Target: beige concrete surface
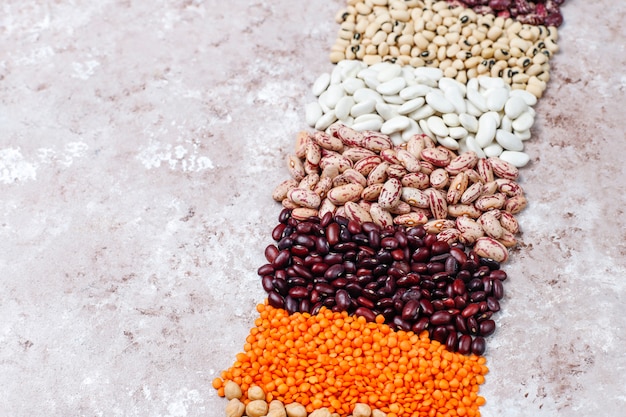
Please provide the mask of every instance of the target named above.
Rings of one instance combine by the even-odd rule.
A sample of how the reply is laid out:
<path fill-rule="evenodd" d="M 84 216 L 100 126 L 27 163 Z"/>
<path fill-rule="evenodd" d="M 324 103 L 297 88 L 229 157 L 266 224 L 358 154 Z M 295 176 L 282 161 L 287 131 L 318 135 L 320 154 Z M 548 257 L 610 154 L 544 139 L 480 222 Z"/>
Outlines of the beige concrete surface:
<path fill-rule="evenodd" d="M 336 34 L 335 14 L 344 4 L 343 0 L 285 1 L 203 0 L 99 1 L 3 0 L 0 4 L 0 416 L 222 416 L 225 403 L 211 388 L 211 380 L 234 361 L 256 316 L 254 307 L 265 297 L 256 273 L 280 209 L 271 199 L 271 189 L 288 175 L 284 163 L 299 130 L 305 129 L 304 105 L 311 100 L 310 87 L 319 74 L 332 68 L 327 56 Z M 623 416 L 626 405 L 626 314 L 625 130 L 626 88 L 626 2 L 568 0 L 563 9 L 565 18 L 547 92 L 538 105 L 534 137 L 526 147 L 533 160 L 522 172 L 522 182 L 530 202 L 519 218 L 523 230 L 522 241 L 507 265 L 506 297 L 497 319 L 498 329 L 488 340 L 488 375 L 480 393 L 488 400 L 482 411 L 484 417 Z"/>

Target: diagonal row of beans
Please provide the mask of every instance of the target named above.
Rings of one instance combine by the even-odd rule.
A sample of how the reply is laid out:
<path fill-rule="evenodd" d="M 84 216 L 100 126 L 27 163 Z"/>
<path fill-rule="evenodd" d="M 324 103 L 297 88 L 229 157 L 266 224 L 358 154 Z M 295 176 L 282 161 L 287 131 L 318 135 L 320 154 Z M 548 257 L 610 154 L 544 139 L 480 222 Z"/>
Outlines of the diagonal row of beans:
<path fill-rule="evenodd" d="M 257 269 L 268 298 L 257 306 L 259 316 L 234 364 L 213 381 L 214 389 L 229 400 L 226 410 L 227 417 L 307 417 L 478 416 L 485 399 L 477 394 L 488 370 L 484 354 L 488 337 L 494 332 L 507 274 L 501 269 L 520 229 L 514 215 L 527 205 L 521 189 L 515 182 L 518 168 L 496 157 L 480 158 L 471 151 L 458 153 L 439 144 L 432 132 L 416 133 L 401 144 L 378 131 L 354 131 L 338 121 L 315 133 L 301 132 L 296 142 L 296 155 L 287 158 L 292 178 L 278 186 L 273 197 L 284 205 L 264 254 L 268 262 Z M 556 41 L 556 27 L 562 23 L 558 2 L 490 2 L 367 0 L 348 0 L 347 9 L 341 12 L 338 22 L 372 21 L 377 30 L 359 24 L 372 35 L 386 31 L 385 48 L 367 48 L 371 62 L 398 62 L 400 50 L 426 57 L 425 52 L 391 43 L 409 32 L 418 42 L 454 31 L 452 22 L 467 20 L 461 9 L 470 5 L 487 20 L 513 33 L 512 38 L 531 39 L 534 32 L 549 34 L 550 43 Z M 462 34 L 471 53 L 487 54 L 485 65 L 489 68 L 495 37 L 482 44 L 478 39 L 491 29 L 473 26 Z M 513 87 L 542 94 L 547 76 L 540 83 L 509 73 L 504 80 Z M 447 71 L 458 81 L 487 72 L 484 68 L 464 67 L 460 61 L 458 71 Z M 521 64 L 519 40 L 497 53 L 516 56 L 501 66 Z M 431 9 L 443 16 L 454 16 L 448 22 L 423 21 L 423 14 Z M 352 43 L 366 47 L 372 43 L 357 31 L 352 34 Z M 344 49 L 346 25 L 342 24 L 337 43 Z M 445 65 L 445 52 L 433 66 Z M 408 56 L 402 66 L 419 61 Z M 552 27 L 538 25 L 544 22 L 555 22 Z M 550 58 L 556 47 L 544 55 Z M 510 15 L 519 22 L 513 26 Z M 349 59 L 362 59 L 355 53 Z M 530 56 L 542 51 L 527 51 Z"/>

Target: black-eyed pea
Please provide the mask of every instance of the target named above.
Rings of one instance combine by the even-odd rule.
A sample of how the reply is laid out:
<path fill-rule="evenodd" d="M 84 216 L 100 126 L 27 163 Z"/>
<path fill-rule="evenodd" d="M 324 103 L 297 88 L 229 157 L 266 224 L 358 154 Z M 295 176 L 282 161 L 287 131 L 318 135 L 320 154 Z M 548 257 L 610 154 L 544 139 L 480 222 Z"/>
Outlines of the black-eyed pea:
<path fill-rule="evenodd" d="M 372 410 L 370 406 L 366 404 L 362 403 L 356 403 L 354 408 L 352 412 L 353 417 L 371 417 L 372 413 Z"/>
<path fill-rule="evenodd" d="M 226 417 L 242 417 L 245 411 L 246 407 L 238 398 L 232 398 L 226 406 L 225 413 Z"/>
<path fill-rule="evenodd" d="M 285 405 L 285 409 L 288 417 L 307 417 L 307 413 L 306 408 L 301 404 L 296 402 Z"/>

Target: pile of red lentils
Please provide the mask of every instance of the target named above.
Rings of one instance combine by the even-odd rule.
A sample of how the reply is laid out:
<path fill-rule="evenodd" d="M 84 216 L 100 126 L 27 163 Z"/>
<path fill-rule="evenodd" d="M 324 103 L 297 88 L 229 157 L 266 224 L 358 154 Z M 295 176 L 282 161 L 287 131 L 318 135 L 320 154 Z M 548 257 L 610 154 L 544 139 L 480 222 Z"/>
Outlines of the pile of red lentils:
<path fill-rule="evenodd" d="M 290 177 L 277 185 L 272 196 L 282 207 L 265 253 L 266 262 L 256 271 L 267 298 L 256 307 L 259 315 L 233 365 L 213 381 L 213 386 L 226 400 L 226 417 L 317 417 L 478 416 L 485 399 L 477 392 L 485 380 L 488 339 L 494 333 L 508 273 L 503 269 L 520 231 L 516 216 L 528 204 L 517 179 L 530 158 L 523 152 L 523 142 L 531 138 L 535 104 L 548 86 L 550 58 L 557 52 L 557 28 L 563 21 L 558 0 L 349 0 L 336 19 L 340 27 L 330 54 L 333 71 L 319 76 L 312 87 L 317 100 L 306 107 L 306 121 L 311 129 L 300 132 L 286 161 Z"/>

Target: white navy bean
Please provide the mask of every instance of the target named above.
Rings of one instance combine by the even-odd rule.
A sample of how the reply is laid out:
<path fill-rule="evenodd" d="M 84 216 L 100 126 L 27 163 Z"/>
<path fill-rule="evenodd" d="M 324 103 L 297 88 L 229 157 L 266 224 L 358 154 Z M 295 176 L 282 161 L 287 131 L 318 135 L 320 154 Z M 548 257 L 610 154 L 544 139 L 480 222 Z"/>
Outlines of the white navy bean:
<path fill-rule="evenodd" d="M 421 107 L 408 115 L 408 116 L 417 121 L 424 119 L 433 115 L 437 112 L 433 109 L 430 105 L 426 104 Z"/>
<path fill-rule="evenodd" d="M 494 111 L 498 112 L 503 110 L 509 96 L 507 88 L 504 87 L 500 88 L 495 88 L 489 89 L 485 92 L 486 102 L 487 107 L 490 111 Z"/>
<path fill-rule="evenodd" d="M 352 95 L 357 89 L 366 87 L 365 86 L 365 84 L 363 80 L 354 77 L 350 77 L 345 79 L 342 83 L 342 85 L 347 94 Z"/>
<path fill-rule="evenodd" d="M 373 99 L 368 99 L 353 105 L 349 113 L 354 117 L 358 117 L 366 114 L 371 113 L 376 109 L 376 105 L 377 101 Z"/>
<path fill-rule="evenodd" d="M 307 124 L 311 127 L 315 127 L 317 120 L 321 118 L 323 114 L 321 106 L 316 102 L 312 102 L 307 104 L 305 108 L 305 120 Z"/>
<path fill-rule="evenodd" d="M 528 106 L 522 97 L 518 96 L 510 95 L 504 107 L 504 112 L 507 117 L 513 120 L 519 117 L 528 107 Z"/>
<path fill-rule="evenodd" d="M 405 100 L 409 100 L 414 99 L 420 97 L 424 97 L 433 89 L 427 85 L 419 84 L 410 86 L 406 87 L 399 92 L 399 96 Z"/>
<path fill-rule="evenodd" d="M 441 113 L 447 113 L 454 112 L 455 108 L 453 104 L 449 102 L 441 92 L 433 90 L 426 95 L 426 101 L 432 108 Z"/>
<path fill-rule="evenodd" d="M 449 149 L 454 150 L 458 150 L 460 147 L 458 141 L 450 137 L 445 137 L 441 138 L 438 138 L 437 140 L 439 144 Z"/>
<path fill-rule="evenodd" d="M 504 149 L 511 151 L 521 151 L 524 149 L 524 145 L 521 139 L 518 138 L 515 134 L 508 132 L 504 130 L 498 129 L 496 132 L 496 140 L 499 145 Z"/>
<path fill-rule="evenodd" d="M 479 117 L 478 124 L 478 129 L 476 134 L 475 139 L 477 146 L 482 148 L 488 145 L 495 137 L 496 130 L 497 126 L 497 121 L 492 112 L 488 112 Z"/>
<path fill-rule="evenodd" d="M 455 113 L 446 113 L 442 115 L 442 118 L 445 124 L 449 127 L 453 127 L 460 126 L 459 114 Z"/>
<path fill-rule="evenodd" d="M 312 88 L 312 93 L 317 97 L 319 97 L 327 88 L 329 86 L 331 77 L 329 73 L 322 73 L 315 81 Z"/>
<path fill-rule="evenodd" d="M 399 93 L 402 89 L 406 87 L 406 79 L 398 77 L 385 82 L 381 84 L 376 87 L 376 91 L 383 95 L 395 95 Z"/>
<path fill-rule="evenodd" d="M 530 129 L 534 123 L 534 118 L 530 112 L 524 112 L 517 118 L 512 122 L 512 128 L 516 131 L 522 131 Z"/>
<path fill-rule="evenodd" d="M 469 132 L 475 133 L 477 131 L 478 127 L 478 120 L 475 116 L 465 113 L 463 113 L 459 115 L 459 120 L 461 124 L 462 128 L 463 127 Z"/>
<path fill-rule="evenodd" d="M 386 121 L 391 119 L 399 115 L 399 114 L 392 105 L 384 103 L 385 102 L 377 102 L 375 107 L 378 114 Z"/>
<path fill-rule="evenodd" d="M 398 113 L 402 115 L 406 115 L 413 112 L 421 107 L 425 104 L 425 99 L 422 97 L 417 97 L 417 98 L 407 101 L 403 104 L 402 104 L 398 110 Z"/>
<path fill-rule="evenodd" d="M 468 131 L 464 128 L 460 126 L 456 127 L 450 127 L 449 130 L 449 136 L 454 139 L 459 140 L 466 137 L 468 135 Z"/>
<path fill-rule="evenodd" d="M 449 132 L 448 128 L 441 117 L 437 116 L 432 116 L 427 119 L 427 125 L 430 131 L 435 135 L 443 137 L 448 136 Z"/>
<path fill-rule="evenodd" d="M 503 160 L 510 163 L 516 167 L 521 168 L 528 164 L 530 160 L 529 155 L 523 152 L 509 151 L 505 150 L 498 156 Z"/>
<path fill-rule="evenodd" d="M 483 148 L 483 151 L 486 157 L 496 157 L 498 156 L 503 152 L 503 148 L 497 143 L 493 143 Z"/>
<path fill-rule="evenodd" d="M 350 96 L 345 96 L 340 99 L 337 103 L 335 107 L 336 116 L 339 120 L 343 120 L 347 118 L 350 114 L 352 108 L 355 104 L 354 99 Z"/>
<path fill-rule="evenodd" d="M 320 130 L 324 130 L 337 120 L 337 118 L 334 110 L 330 110 L 320 117 L 317 121 L 315 125 L 315 129 Z"/>
<path fill-rule="evenodd" d="M 397 116 L 385 122 L 380 129 L 381 133 L 389 135 L 394 133 L 399 132 L 409 127 L 410 123 L 410 119 L 405 116 Z"/>

